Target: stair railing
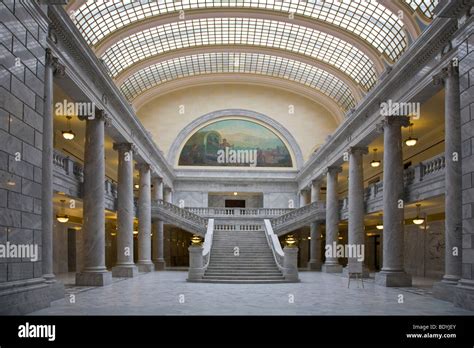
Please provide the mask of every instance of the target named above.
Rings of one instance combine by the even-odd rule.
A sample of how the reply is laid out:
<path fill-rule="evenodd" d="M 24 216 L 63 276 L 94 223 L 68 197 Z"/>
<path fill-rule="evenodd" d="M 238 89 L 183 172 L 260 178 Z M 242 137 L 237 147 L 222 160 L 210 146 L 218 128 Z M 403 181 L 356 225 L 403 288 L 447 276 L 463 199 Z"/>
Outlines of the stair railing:
<path fill-rule="evenodd" d="M 279 269 L 282 271 L 284 270 L 284 253 L 277 235 L 275 234 L 274 234 L 271 222 L 267 219 L 264 220 L 265 230 L 265 235 L 268 243 L 271 249 L 276 263 Z"/>
<path fill-rule="evenodd" d="M 210 260 L 210 254 L 212 246 L 213 239 L 214 225 L 214 219 L 209 219 L 208 222 L 207 227 L 207 231 L 205 237 L 203 248 L 203 265 L 204 271 L 208 267 Z"/>

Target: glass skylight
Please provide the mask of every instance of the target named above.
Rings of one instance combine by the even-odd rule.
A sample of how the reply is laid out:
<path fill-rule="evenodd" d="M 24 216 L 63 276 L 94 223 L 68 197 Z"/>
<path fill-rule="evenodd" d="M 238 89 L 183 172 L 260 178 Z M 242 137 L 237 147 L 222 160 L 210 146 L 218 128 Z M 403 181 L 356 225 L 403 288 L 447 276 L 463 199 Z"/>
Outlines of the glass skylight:
<path fill-rule="evenodd" d="M 178 21 L 179 11 L 206 8 L 248 8 L 261 9 L 294 14 L 304 16 L 328 23 L 354 34 L 366 41 L 391 60 L 395 61 L 407 47 L 406 34 L 403 29 L 403 22 L 393 13 L 375 0 L 253 0 L 127 0 L 121 1 L 89 0 L 71 15 L 72 18 L 88 43 L 94 45 L 111 33 L 130 24 L 152 17 L 164 14 L 175 13 Z"/>
<path fill-rule="evenodd" d="M 439 0 L 405 0 L 406 3 L 410 6 L 413 11 L 417 11 L 421 13 L 427 18 L 431 19 L 433 18 L 434 10 L 437 5 L 439 2 Z"/>
<path fill-rule="evenodd" d="M 377 75 L 372 61 L 361 51 L 348 43 L 326 33 L 289 23 L 268 20 L 245 18 L 206 18 L 197 20 L 171 23 L 142 31 L 127 37 L 110 47 L 101 57 L 110 69 L 111 74 L 115 77 L 122 71 L 136 62 L 167 51 L 189 47 L 215 45 L 245 45 L 269 47 L 287 50 L 300 54 L 306 55 L 336 67 L 346 74 L 367 91 L 376 83 Z"/>
<path fill-rule="evenodd" d="M 318 90 L 331 98 L 345 111 L 355 106 L 355 100 L 348 86 L 340 80 L 326 71 L 301 62 L 287 59 L 283 57 L 252 53 L 214 52 L 185 56 L 152 65 L 138 71 L 125 80 L 120 88 L 129 101 L 133 101 L 136 97 L 149 89 L 166 82 L 190 76 L 219 73 L 244 73 L 272 76 L 297 82 Z"/>

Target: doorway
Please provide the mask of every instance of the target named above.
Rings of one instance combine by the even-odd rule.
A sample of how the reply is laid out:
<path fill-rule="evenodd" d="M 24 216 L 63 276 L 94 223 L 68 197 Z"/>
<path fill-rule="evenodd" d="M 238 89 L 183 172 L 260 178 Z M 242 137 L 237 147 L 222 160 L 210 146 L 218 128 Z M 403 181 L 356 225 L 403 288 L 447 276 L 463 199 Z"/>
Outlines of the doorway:
<path fill-rule="evenodd" d="M 231 200 L 226 199 L 225 202 L 225 208 L 245 208 L 246 206 L 246 202 L 245 200 L 235 199 L 229 199 Z"/>

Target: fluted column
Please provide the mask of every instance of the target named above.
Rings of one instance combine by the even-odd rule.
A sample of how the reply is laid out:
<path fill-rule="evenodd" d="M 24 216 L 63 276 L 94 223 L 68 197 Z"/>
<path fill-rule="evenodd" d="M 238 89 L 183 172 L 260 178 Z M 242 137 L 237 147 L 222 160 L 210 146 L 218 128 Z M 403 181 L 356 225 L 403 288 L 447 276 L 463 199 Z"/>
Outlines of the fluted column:
<path fill-rule="evenodd" d="M 155 219 L 152 224 L 153 234 L 153 246 L 154 253 L 153 258 L 153 262 L 155 266 L 155 270 L 161 270 L 165 269 L 164 250 L 164 225 L 163 221 L 159 219 Z M 154 188 L 152 192 L 152 201 L 163 200 L 163 182 L 161 178 L 155 175 L 152 179 L 153 186 Z"/>
<path fill-rule="evenodd" d="M 138 232 L 138 269 L 142 272 L 149 272 L 153 270 L 153 264 L 151 260 L 151 194 L 150 165 L 146 163 L 141 163 L 136 166 L 139 171 L 140 179 L 139 189 L 138 212 L 139 227 Z"/>
<path fill-rule="evenodd" d="M 138 270 L 134 263 L 133 244 L 134 210 L 133 181 L 133 144 L 129 143 L 118 143 L 113 146 L 114 150 L 118 150 L 118 177 L 117 200 L 117 265 L 112 270 L 113 277 L 132 277 L 138 275 Z"/>
<path fill-rule="evenodd" d="M 339 218 L 339 205 L 337 191 L 337 186 L 338 174 L 343 170 L 338 166 L 334 166 L 327 169 L 327 180 L 326 203 L 326 248 L 330 247 L 333 251 L 335 243 L 337 244 Z M 327 257 L 322 267 L 322 271 L 328 273 L 338 273 L 342 272 L 342 267 L 338 262 L 337 258 L 333 257 Z"/>
<path fill-rule="evenodd" d="M 84 157 L 84 183 L 83 214 L 84 220 L 83 224 L 84 242 L 84 268 L 81 273 L 76 274 L 76 284 L 88 286 L 103 286 L 112 282 L 112 274 L 108 272 L 105 266 L 105 170 L 104 143 L 104 129 L 107 118 L 103 110 L 97 110 L 94 119 L 86 119 L 86 125 Z"/>
<path fill-rule="evenodd" d="M 409 125 L 409 118 L 401 116 L 387 116 L 384 121 L 383 130 L 384 134 L 383 189 L 383 266 L 381 271 L 377 273 L 375 279 L 376 283 L 389 287 L 407 286 L 411 286 L 411 276 L 404 272 L 404 260 L 403 256 L 404 240 L 404 193 L 403 170 L 402 143 L 402 136 L 401 127 Z"/>
<path fill-rule="evenodd" d="M 364 204 L 364 189 L 363 166 L 363 155 L 368 153 L 368 149 L 365 147 L 351 147 L 349 150 L 349 178 L 348 201 L 348 244 L 355 250 L 365 251 L 365 238 L 364 217 L 365 213 Z M 361 261 L 357 259 L 357 257 L 348 258 L 349 266 L 358 263 L 362 263 L 364 276 L 368 276 L 368 271 L 364 266 L 363 260 Z"/>
<path fill-rule="evenodd" d="M 310 226 L 310 238 L 311 236 L 310 245 L 310 260 L 308 264 L 308 268 L 312 270 L 321 270 L 322 263 L 321 258 L 321 229 L 320 222 L 316 221 L 313 221 Z M 317 180 L 313 180 L 311 187 L 311 203 L 318 202 L 320 199 L 320 195 L 321 181 Z"/>

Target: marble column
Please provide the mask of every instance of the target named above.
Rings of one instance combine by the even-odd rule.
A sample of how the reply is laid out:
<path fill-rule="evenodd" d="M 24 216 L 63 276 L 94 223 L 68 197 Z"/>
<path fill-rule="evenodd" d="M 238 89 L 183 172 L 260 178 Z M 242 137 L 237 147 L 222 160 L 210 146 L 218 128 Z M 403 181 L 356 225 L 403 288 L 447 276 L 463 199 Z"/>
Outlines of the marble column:
<path fill-rule="evenodd" d="M 43 277 L 49 282 L 54 282 L 55 277 L 53 271 L 53 136 L 54 138 L 53 129 L 53 76 L 55 67 L 58 63 L 58 59 L 52 56 L 51 50 L 48 48 L 46 52 L 44 90 L 44 103 L 43 124 L 42 147 L 42 179 L 41 194 L 42 202 L 41 206 L 42 234 L 42 269 Z"/>
<path fill-rule="evenodd" d="M 337 166 L 332 166 L 327 169 L 327 180 L 326 203 L 326 246 L 333 250 L 336 243 L 337 245 L 339 217 L 339 204 L 337 190 L 338 173 L 342 171 L 341 167 Z M 339 264 L 337 257 L 327 257 L 322 267 L 322 271 L 328 273 L 338 273 L 342 272 L 342 265 Z"/>
<path fill-rule="evenodd" d="M 445 272 L 442 281 L 451 284 L 456 284 L 461 277 L 462 273 L 462 177 L 461 142 L 460 92 L 459 69 L 451 63 L 446 70 L 445 87 L 445 159 L 446 163 L 445 174 L 445 210 L 446 214 L 445 223 Z"/>
<path fill-rule="evenodd" d="M 375 282 L 380 285 L 390 287 L 411 286 L 411 276 L 404 272 L 404 259 L 403 255 L 404 243 L 404 190 L 403 171 L 402 134 L 401 130 L 402 126 L 408 126 L 409 122 L 408 117 L 400 116 L 387 116 L 384 121 L 383 130 L 384 134 L 383 185 L 383 266 L 381 271 L 376 274 Z"/>
<path fill-rule="evenodd" d="M 348 200 L 348 243 L 352 250 L 361 251 L 365 251 L 365 233 L 364 218 L 365 214 L 364 203 L 364 189 L 363 166 L 363 155 L 368 154 L 368 149 L 365 147 L 352 147 L 348 150 L 349 156 L 349 177 Z M 369 273 L 366 267 L 364 267 L 364 262 L 353 255 L 354 257 L 348 258 L 348 272 L 353 265 L 354 269 L 358 269 L 357 263 L 362 263 L 363 275 L 368 277 Z"/>
<path fill-rule="evenodd" d="M 151 272 L 154 267 L 151 258 L 151 194 L 150 165 L 146 163 L 141 163 L 136 166 L 139 171 L 140 180 L 139 189 L 138 212 L 138 221 L 139 225 L 138 234 L 138 269 L 142 272 Z"/>
<path fill-rule="evenodd" d="M 118 143 L 113 146 L 114 150 L 118 150 L 118 167 L 117 210 L 117 264 L 112 270 L 113 277 L 133 277 L 138 274 L 138 270 L 134 263 L 133 242 L 134 216 L 133 176 L 133 144 L 129 143 Z"/>
<path fill-rule="evenodd" d="M 307 203 L 307 196 L 306 198 L 307 191 L 305 190 L 301 190 L 299 196 L 299 206 L 300 208 L 305 206 Z"/>
<path fill-rule="evenodd" d="M 164 222 L 159 219 L 155 219 L 152 224 L 153 232 L 153 247 L 154 253 L 153 258 L 153 262 L 155 266 L 155 270 L 163 270 L 166 266 L 164 258 Z M 163 182 L 161 178 L 155 175 L 152 179 L 153 188 L 152 195 L 152 201 L 163 200 Z"/>
<path fill-rule="evenodd" d="M 166 202 L 170 203 L 174 202 L 172 200 L 172 189 L 169 187 L 165 187 L 164 190 L 164 196 L 163 200 Z"/>
<path fill-rule="evenodd" d="M 437 77 L 441 79 L 444 83 L 445 89 L 445 214 L 445 266 L 444 275 L 441 282 L 434 285 L 433 290 L 433 295 L 438 298 L 450 301 L 455 301 L 455 292 L 453 288 L 457 285 L 462 276 L 462 192 L 461 119 L 460 96 L 459 68 L 451 62 Z"/>
<path fill-rule="evenodd" d="M 81 273 L 76 274 L 76 285 L 85 286 L 103 286 L 112 283 L 112 273 L 108 272 L 105 266 L 105 169 L 104 142 L 104 130 L 107 117 L 103 110 L 97 110 L 95 118 L 86 120 L 84 160 L 84 178 L 83 213 L 84 253 L 84 268 Z"/>
<path fill-rule="evenodd" d="M 321 229 L 320 222 L 316 221 L 313 221 L 310 226 L 310 238 L 311 236 L 310 245 L 310 260 L 307 267 L 311 270 L 321 270 L 322 263 L 321 258 Z M 311 187 L 311 203 L 318 202 L 320 201 L 320 195 L 321 181 L 317 180 L 313 180 Z"/>

